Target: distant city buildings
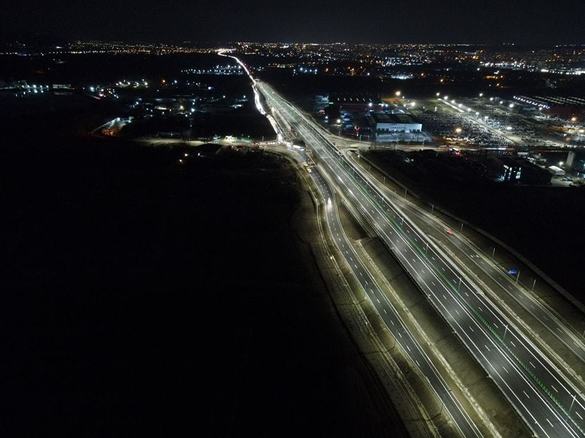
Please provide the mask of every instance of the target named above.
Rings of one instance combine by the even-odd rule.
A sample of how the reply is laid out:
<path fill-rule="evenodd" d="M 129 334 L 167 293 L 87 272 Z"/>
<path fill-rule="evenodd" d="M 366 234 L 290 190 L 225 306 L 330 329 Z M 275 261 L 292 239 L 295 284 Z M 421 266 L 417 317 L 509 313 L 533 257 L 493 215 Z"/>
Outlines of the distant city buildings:
<path fill-rule="evenodd" d="M 99 54 L 151 54 L 156 55 L 201 53 L 210 54 L 215 52 L 216 48 L 206 47 L 198 47 L 185 44 L 181 45 L 176 44 L 156 43 L 131 43 L 111 41 L 77 41 L 59 45 L 41 46 L 17 42 L 8 45 L 0 51 L 0 55 L 35 56 L 61 55 L 68 54 L 76 55 Z"/>

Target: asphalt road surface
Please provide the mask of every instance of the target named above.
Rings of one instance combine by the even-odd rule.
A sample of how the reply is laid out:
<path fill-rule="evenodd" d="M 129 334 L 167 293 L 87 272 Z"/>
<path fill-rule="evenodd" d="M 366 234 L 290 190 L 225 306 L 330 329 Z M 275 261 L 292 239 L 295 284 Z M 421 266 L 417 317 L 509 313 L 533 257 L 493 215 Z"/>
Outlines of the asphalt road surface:
<path fill-rule="evenodd" d="M 454 231 L 447 233 L 449 226 L 417 205 L 406 200 L 401 196 L 389 189 L 384 190 L 384 194 L 400 207 L 411 219 L 421 229 L 430 237 L 465 263 L 465 267 L 479 277 L 490 289 L 507 295 L 542 324 L 542 328 L 550 332 L 558 341 L 566 346 L 579 359 L 585 363 L 585 346 L 581 334 L 572 329 L 567 322 L 544 302 L 538 299 L 534 295 L 518 285 L 506 272 L 499 267 L 472 242 L 460 233 Z"/>
<path fill-rule="evenodd" d="M 266 84 L 255 80 L 255 86 L 265 98 L 270 108 L 279 113 L 305 142 L 313 152 L 315 158 L 335 181 L 337 187 L 361 214 L 363 218 L 391 250 L 431 303 L 445 320 L 534 432 L 544 436 L 585 436 L 585 414 L 583 397 L 564 374 L 554 366 L 544 353 L 537 348 L 463 272 L 449 256 L 413 222 L 405 212 L 393 202 L 353 163 L 339 151 L 320 127 L 276 93 Z"/>
<path fill-rule="evenodd" d="M 323 198 L 327 200 L 325 209 L 326 220 L 335 244 L 373 305 L 386 325 L 393 334 L 403 350 L 427 378 L 431 386 L 450 414 L 456 426 L 464 436 L 469 437 L 482 435 L 454 396 L 449 387 L 443 379 L 431 360 L 408 330 L 398 313 L 378 283 L 348 239 L 342 227 L 333 194 L 330 190 L 327 183 L 319 173 L 313 172 L 312 177 Z"/>

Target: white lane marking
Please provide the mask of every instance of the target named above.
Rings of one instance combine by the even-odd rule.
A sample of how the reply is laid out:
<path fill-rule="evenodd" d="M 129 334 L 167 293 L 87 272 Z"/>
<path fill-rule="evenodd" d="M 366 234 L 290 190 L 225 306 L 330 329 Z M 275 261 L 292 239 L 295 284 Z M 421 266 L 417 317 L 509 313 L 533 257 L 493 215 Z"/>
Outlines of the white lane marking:
<path fill-rule="evenodd" d="M 524 395 L 528 398 L 530 399 L 530 397 L 526 391 L 524 389 L 523 391 Z"/>
<path fill-rule="evenodd" d="M 386 308 L 383 308 L 384 313 L 387 314 Z"/>
<path fill-rule="evenodd" d="M 552 422 L 547 418 L 546 419 L 546 420 L 551 426 L 552 427 L 554 428 L 554 426 Z"/>
<path fill-rule="evenodd" d="M 509 372 L 507 368 L 505 367 L 503 367 L 504 371 L 508 374 L 509 374 Z"/>
<path fill-rule="evenodd" d="M 487 345 L 485 343 L 484 346 L 486 349 L 486 350 L 491 351 Z"/>
<path fill-rule="evenodd" d="M 554 387 L 555 386 L 551 384 L 550 386 L 551 386 L 553 390 L 556 390 L 554 391 L 558 393 L 558 390 Z"/>
<path fill-rule="evenodd" d="M 576 411 L 575 410 L 576 415 L 582 420 L 583 420 L 583 417 Z"/>
<path fill-rule="evenodd" d="M 530 361 L 529 360 L 530 365 L 534 368 L 536 369 L 536 366 Z"/>
<path fill-rule="evenodd" d="M 516 346 L 513 341 L 510 341 L 510 344 L 514 346 L 515 348 Z"/>

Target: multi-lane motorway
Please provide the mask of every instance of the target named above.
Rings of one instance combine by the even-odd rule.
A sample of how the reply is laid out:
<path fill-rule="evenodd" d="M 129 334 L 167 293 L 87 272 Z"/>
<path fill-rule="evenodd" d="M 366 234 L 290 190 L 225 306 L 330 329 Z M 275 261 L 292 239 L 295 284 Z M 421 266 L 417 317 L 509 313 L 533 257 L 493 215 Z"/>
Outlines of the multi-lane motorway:
<path fill-rule="evenodd" d="M 333 201 L 335 197 L 323 176 L 314 171 L 311 176 L 322 197 L 326 201 L 325 216 L 329 231 L 337 248 L 342 255 L 371 302 L 388 328 L 389 328 L 404 351 L 428 379 L 431 386 L 452 417 L 455 425 L 464 437 L 481 436 L 477 427 L 462 407 L 441 375 L 416 339 L 406 327 L 400 316 L 375 278 L 349 241 L 341 224 L 337 210 L 337 204 Z"/>
<path fill-rule="evenodd" d="M 270 109 L 296 131 L 313 153 L 315 159 L 335 186 L 361 215 L 362 220 L 372 229 L 392 252 L 437 311 L 451 327 L 461 341 L 534 432 L 542 436 L 585 436 L 585 414 L 583 397 L 561 370 L 557 369 L 552 363 L 466 274 L 464 270 L 425 233 L 396 202 L 391 199 L 357 166 L 340 152 L 322 129 L 265 83 L 254 81 L 254 88 L 264 96 Z M 464 435 L 477 434 L 477 429 L 470 426 L 468 416 L 457 414 L 459 406 L 449 406 L 444 397 L 448 392 L 442 394 L 432 384 Z M 357 277 L 373 281 L 355 253 L 351 253 L 352 258 L 346 259 Z M 368 292 L 373 303 L 381 305 L 385 294 L 377 295 L 374 288 Z M 398 338 L 407 335 L 403 325 L 401 332 L 388 320 L 388 327 Z M 429 380 L 429 368 L 423 367 L 420 357 L 416 363 Z M 382 317 L 393 306 L 377 307 Z"/>
<path fill-rule="evenodd" d="M 423 208 L 407 200 L 397 193 L 388 189 L 383 192 L 406 213 L 415 223 L 420 228 L 437 243 L 460 260 L 470 275 L 474 275 L 499 297 L 506 297 L 528 312 L 534 318 L 541 323 L 540 329 L 547 331 L 575 355 L 577 359 L 585 362 L 585 346 L 581 334 L 577 332 L 558 314 L 544 302 L 538 299 L 531 293 L 513 281 L 508 274 L 485 255 L 475 244 L 460 233 L 446 233 L 448 226 Z M 358 165 L 363 165 L 351 155 L 348 156 Z"/>

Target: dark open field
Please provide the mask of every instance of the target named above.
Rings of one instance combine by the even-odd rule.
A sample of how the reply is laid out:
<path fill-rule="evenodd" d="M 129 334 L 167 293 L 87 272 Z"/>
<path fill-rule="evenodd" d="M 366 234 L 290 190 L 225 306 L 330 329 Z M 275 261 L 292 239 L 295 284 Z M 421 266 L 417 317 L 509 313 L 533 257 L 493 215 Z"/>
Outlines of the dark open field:
<path fill-rule="evenodd" d="M 313 212 L 291 168 L 274 157 L 258 153 L 226 153 L 206 158 L 184 157 L 185 149 L 146 149 L 122 142 L 97 140 L 65 134 L 82 128 L 95 113 L 81 113 L 64 124 L 61 113 L 5 120 L 1 129 L 0 172 L 2 279 L 1 303 L 0 430 L 3 436 L 255 436 L 398 436 L 403 432 L 387 401 L 370 394 L 376 381 L 339 322 L 303 239 L 313 234 L 311 221 L 299 220 L 296 214 L 303 205 L 305 219 Z"/>

